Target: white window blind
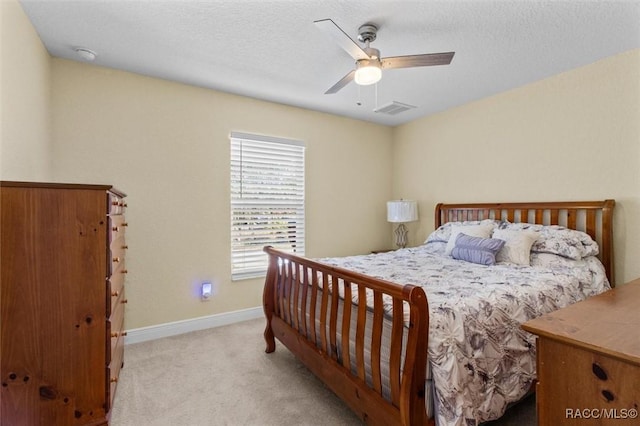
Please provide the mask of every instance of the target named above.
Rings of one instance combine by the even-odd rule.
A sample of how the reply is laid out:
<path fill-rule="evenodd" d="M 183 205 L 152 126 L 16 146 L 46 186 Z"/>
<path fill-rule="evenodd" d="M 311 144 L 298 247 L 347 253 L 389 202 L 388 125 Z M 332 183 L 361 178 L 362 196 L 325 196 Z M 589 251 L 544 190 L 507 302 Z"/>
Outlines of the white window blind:
<path fill-rule="evenodd" d="M 232 280 L 264 275 L 268 265 L 267 255 L 262 250 L 264 246 L 269 245 L 280 250 L 299 255 L 305 255 L 305 214 L 304 210 L 305 192 L 304 182 L 305 178 L 305 147 L 303 142 L 292 140 L 233 132 L 230 136 L 231 144 L 231 246 Z"/>

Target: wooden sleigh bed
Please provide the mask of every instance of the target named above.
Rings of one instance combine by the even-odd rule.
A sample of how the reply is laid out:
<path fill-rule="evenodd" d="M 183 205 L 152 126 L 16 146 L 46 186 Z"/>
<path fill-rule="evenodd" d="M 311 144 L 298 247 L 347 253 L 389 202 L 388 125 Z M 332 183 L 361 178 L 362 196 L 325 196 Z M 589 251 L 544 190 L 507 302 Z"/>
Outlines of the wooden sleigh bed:
<path fill-rule="evenodd" d="M 434 425 L 434 419 L 427 417 L 425 406 L 425 381 L 429 335 L 429 302 L 422 287 L 411 285 L 401 285 L 352 271 L 265 247 L 270 262 L 264 288 L 263 303 L 267 323 L 264 335 L 267 353 L 275 351 L 275 338 L 281 342 L 354 411 L 366 424 Z M 587 233 L 599 244 L 599 256 L 610 284 L 614 286 L 613 265 L 613 234 L 612 223 L 614 200 L 590 202 L 552 202 L 477 204 L 438 204 L 435 209 L 435 229 L 448 222 L 476 221 L 487 219 L 546 225 L 559 225 Z M 390 319 L 384 303 L 393 307 Z M 366 300 L 371 302 L 358 303 L 353 300 Z"/>

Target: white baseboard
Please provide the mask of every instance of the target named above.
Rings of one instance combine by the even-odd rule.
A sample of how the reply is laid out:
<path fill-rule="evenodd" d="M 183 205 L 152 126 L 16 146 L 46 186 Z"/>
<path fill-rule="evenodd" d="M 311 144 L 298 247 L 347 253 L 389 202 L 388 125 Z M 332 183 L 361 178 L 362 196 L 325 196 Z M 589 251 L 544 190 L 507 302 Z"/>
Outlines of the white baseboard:
<path fill-rule="evenodd" d="M 262 306 L 258 307 L 190 319 L 127 330 L 127 335 L 125 338 L 125 345 L 143 342 L 190 332 L 200 330 L 227 325 L 247 320 L 259 318 L 264 315 Z"/>

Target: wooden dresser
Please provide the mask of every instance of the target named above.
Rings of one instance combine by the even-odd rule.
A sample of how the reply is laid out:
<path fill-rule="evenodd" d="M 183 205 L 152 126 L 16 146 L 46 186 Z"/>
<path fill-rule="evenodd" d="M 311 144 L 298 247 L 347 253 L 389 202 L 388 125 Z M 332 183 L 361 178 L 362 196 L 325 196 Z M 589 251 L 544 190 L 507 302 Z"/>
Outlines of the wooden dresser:
<path fill-rule="evenodd" d="M 587 424 L 592 425 L 640 425 L 638 414 L 640 407 L 640 279 L 525 323 L 522 328 L 537 335 L 537 366 L 538 382 L 536 390 L 538 421 L 539 425 Z"/>
<path fill-rule="evenodd" d="M 14 182 L 2 181 L 0 187 L 0 425 L 27 426 L 106 425 L 123 359 L 124 343 L 123 333 L 125 296 L 124 292 L 125 264 L 125 195 L 111 186 Z"/>

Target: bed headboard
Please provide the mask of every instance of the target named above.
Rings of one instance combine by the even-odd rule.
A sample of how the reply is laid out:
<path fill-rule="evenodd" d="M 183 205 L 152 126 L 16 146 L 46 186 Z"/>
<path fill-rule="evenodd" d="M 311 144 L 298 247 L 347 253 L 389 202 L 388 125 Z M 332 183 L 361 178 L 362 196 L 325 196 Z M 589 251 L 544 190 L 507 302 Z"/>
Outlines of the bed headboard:
<path fill-rule="evenodd" d="M 438 203 L 435 209 L 435 229 L 445 223 L 456 221 L 465 221 L 489 219 L 506 220 L 513 223 L 520 222 L 547 225 L 560 225 L 568 228 L 582 231 L 588 234 L 598 243 L 600 250 L 599 257 L 605 268 L 610 284 L 615 287 L 613 260 L 613 225 L 612 220 L 615 201 L 610 199 L 603 201 L 569 202 L 538 202 L 498 203 L 448 204 Z"/>

